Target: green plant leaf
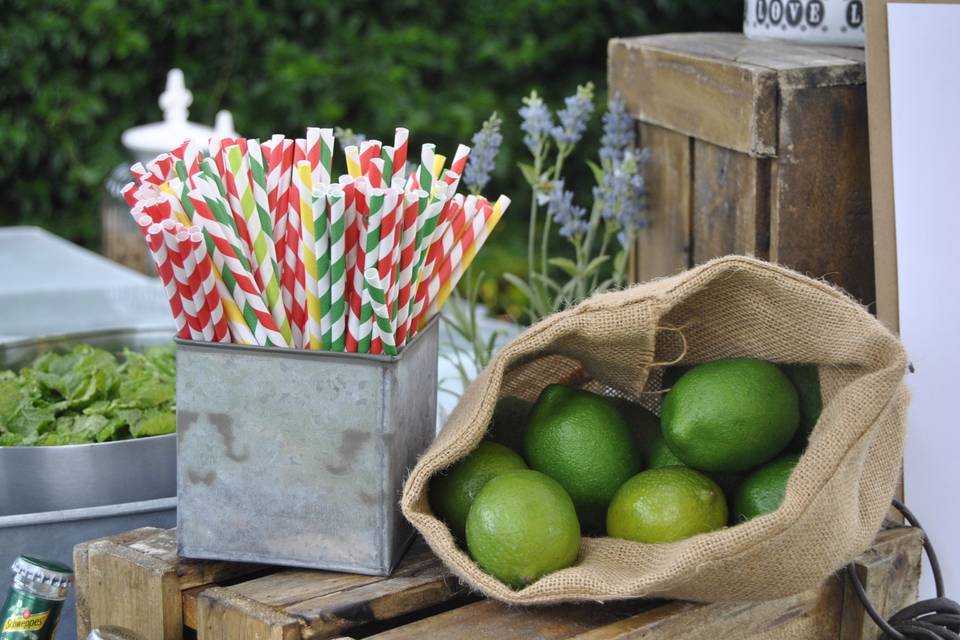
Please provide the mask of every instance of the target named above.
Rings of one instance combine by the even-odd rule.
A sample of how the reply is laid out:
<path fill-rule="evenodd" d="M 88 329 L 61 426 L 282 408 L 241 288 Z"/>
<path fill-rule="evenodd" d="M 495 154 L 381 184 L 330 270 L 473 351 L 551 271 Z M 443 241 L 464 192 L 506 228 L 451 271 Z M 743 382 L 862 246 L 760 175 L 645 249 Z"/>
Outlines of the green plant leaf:
<path fill-rule="evenodd" d="M 578 277 L 578 267 L 571 259 L 562 257 L 555 257 L 548 260 L 548 264 L 559 268 L 572 278 Z"/>
<path fill-rule="evenodd" d="M 540 177 L 533 166 L 525 163 L 517 163 L 517 165 L 520 169 L 526 181 L 532 188 L 536 188 L 540 183 Z"/>
<path fill-rule="evenodd" d="M 587 160 L 586 163 L 590 169 L 597 184 L 599 185 L 603 185 L 605 181 L 605 174 L 603 168 L 592 160 Z"/>
<path fill-rule="evenodd" d="M 584 271 L 583 275 L 585 278 L 591 276 L 595 273 L 609 260 L 609 256 L 603 255 L 595 258 L 588 264 Z"/>

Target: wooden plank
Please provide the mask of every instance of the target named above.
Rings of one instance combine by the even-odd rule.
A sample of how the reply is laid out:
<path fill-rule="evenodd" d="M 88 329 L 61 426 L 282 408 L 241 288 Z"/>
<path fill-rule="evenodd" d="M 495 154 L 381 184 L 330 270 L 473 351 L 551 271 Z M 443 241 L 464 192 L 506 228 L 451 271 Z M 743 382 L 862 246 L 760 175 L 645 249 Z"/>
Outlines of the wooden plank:
<path fill-rule="evenodd" d="M 759 156 L 770 156 L 776 153 L 776 99 L 777 71 L 766 67 L 683 51 L 681 47 L 656 46 L 649 38 L 611 39 L 608 49 L 608 84 L 612 91 L 621 93 L 630 112 L 635 118 L 731 149 Z"/>
<path fill-rule="evenodd" d="M 90 549 L 94 544 L 108 540 L 121 545 L 136 541 L 153 535 L 162 530 L 154 527 L 144 527 L 112 536 L 99 538 L 81 543 L 74 547 L 73 557 L 75 576 L 76 625 L 78 638 L 86 638 L 92 628 L 90 621 L 90 614 L 88 602 L 89 584 L 88 558 Z"/>
<path fill-rule="evenodd" d="M 635 283 L 674 274 L 691 266 L 691 212 L 692 140 L 686 136 L 651 124 L 639 123 L 639 136 L 641 144 L 651 150 L 651 156 L 645 167 L 644 177 L 649 194 L 648 205 L 648 225 L 638 231 L 634 254 L 632 276 Z"/>
<path fill-rule="evenodd" d="M 815 638 L 836 638 L 842 602 L 843 586 L 841 580 L 833 576 L 820 588 L 778 600 L 745 603 L 722 603 L 706 605 L 687 603 L 673 603 L 578 635 L 576 640 L 630 640 L 642 638 L 660 638 L 674 640 L 714 640 L 718 638 L 732 638 L 755 640 L 770 637 L 804 640 Z"/>
<path fill-rule="evenodd" d="M 884 618 L 888 618 L 901 609 L 917 600 L 921 567 L 922 531 L 910 528 L 900 528 L 881 532 L 871 549 L 861 556 L 855 564 L 858 575 L 870 600 Z M 845 583 L 843 614 L 841 618 L 839 640 L 877 640 L 881 634 L 862 606 L 848 578 Z"/>
<path fill-rule="evenodd" d="M 223 588 L 205 590 L 198 595 L 196 625 L 199 640 L 214 640 L 225 637 L 220 626 L 224 622 L 236 629 L 244 616 L 258 618 L 247 623 L 251 628 L 266 629 L 278 624 L 285 630 L 293 620 L 299 630 L 296 638 L 327 638 L 360 626 L 389 620 L 441 603 L 466 592 L 466 588 L 449 572 L 422 541 L 418 539 L 390 578 L 317 571 L 293 570 L 283 571 Z M 216 623 L 207 619 L 207 614 L 217 616 Z"/>
<path fill-rule="evenodd" d="M 780 156 L 773 160 L 770 217 L 770 259 L 818 278 L 823 277 L 842 287 L 866 305 L 875 302 L 873 246 L 867 128 L 863 126 L 867 111 L 865 86 L 853 85 L 810 89 L 783 89 L 781 103 Z"/>
<path fill-rule="evenodd" d="M 224 588 L 212 587 L 199 594 L 197 617 L 198 624 L 197 633 L 198 640 L 301 640 L 300 625 L 295 618 L 287 616 L 273 608 L 254 601 Z"/>
<path fill-rule="evenodd" d="M 594 604 L 570 604 L 554 606 L 521 608 L 509 606 L 496 601 L 486 600 L 474 603 L 368 637 L 384 640 L 419 638 L 443 638 L 447 640 L 525 640 L 531 638 L 542 640 L 556 640 L 575 637 L 598 626 L 611 623 L 657 605 L 659 601 L 647 601 L 637 600 L 600 605 Z"/>
<path fill-rule="evenodd" d="M 696 139 L 693 152 L 693 197 L 692 228 L 693 262 L 699 264 L 716 257 L 734 253 L 766 258 L 768 254 L 769 236 L 769 224 L 767 195 L 769 191 L 769 161 L 755 158 Z"/>
<path fill-rule="evenodd" d="M 183 590 L 216 583 L 263 570 L 259 565 L 181 559 L 177 557 L 175 532 L 171 530 L 155 530 L 149 536 L 133 538 L 115 537 L 90 544 L 86 550 L 86 605 L 89 625 L 117 625 L 136 631 L 149 640 L 178 640 L 183 637 Z"/>

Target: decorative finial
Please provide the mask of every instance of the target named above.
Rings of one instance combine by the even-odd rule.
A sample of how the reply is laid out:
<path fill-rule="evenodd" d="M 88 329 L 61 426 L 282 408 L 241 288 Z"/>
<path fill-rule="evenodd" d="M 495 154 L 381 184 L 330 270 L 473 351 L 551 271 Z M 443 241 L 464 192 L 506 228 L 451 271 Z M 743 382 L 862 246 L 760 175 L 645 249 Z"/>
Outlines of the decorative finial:
<path fill-rule="evenodd" d="M 227 110 L 221 110 L 216 113 L 214 127 L 217 136 L 224 137 L 232 137 L 237 135 L 234 127 L 234 123 L 232 113 Z"/>
<path fill-rule="evenodd" d="M 183 124 L 187 122 L 188 114 L 188 108 L 192 103 L 193 97 L 191 92 L 186 89 L 183 71 L 175 67 L 168 72 L 165 90 L 159 98 L 159 104 L 163 112 L 165 122 L 175 124 Z"/>

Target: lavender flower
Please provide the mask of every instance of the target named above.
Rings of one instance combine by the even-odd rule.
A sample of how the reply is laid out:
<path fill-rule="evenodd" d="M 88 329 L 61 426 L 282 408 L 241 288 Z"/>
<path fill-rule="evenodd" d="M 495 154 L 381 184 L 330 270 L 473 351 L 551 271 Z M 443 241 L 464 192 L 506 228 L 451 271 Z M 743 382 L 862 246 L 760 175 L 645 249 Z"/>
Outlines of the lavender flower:
<path fill-rule="evenodd" d="M 635 230 L 646 226 L 647 194 L 645 182 L 640 170 L 641 166 L 650 157 L 647 149 L 640 152 L 628 151 L 624 152 L 621 160 L 606 162 L 602 183 L 594 188 L 593 193 L 596 204 L 604 221 L 615 225 L 619 242 L 625 247 L 629 244 L 630 237 Z"/>
<path fill-rule="evenodd" d="M 340 144 L 341 148 L 345 148 L 348 146 L 358 146 L 367 139 L 363 133 L 355 132 L 349 128 L 336 127 L 334 130 L 335 137 Z"/>
<path fill-rule="evenodd" d="M 594 108 L 593 100 L 594 96 L 594 88 L 592 82 L 585 85 L 578 86 L 576 94 L 565 99 L 565 107 L 558 112 L 559 125 L 552 128 L 551 134 L 559 146 L 566 146 L 571 147 L 579 142 L 582 137 Z"/>
<path fill-rule="evenodd" d="M 602 163 L 619 162 L 623 159 L 625 151 L 635 145 L 635 132 L 633 120 L 627 111 L 621 95 L 618 91 L 609 102 L 608 110 L 603 116 L 603 135 L 601 139 L 601 148 L 599 153 Z"/>
<path fill-rule="evenodd" d="M 589 230 L 589 223 L 587 219 L 587 212 L 585 208 L 573 204 L 572 200 L 574 195 L 572 191 L 564 190 L 564 180 L 558 180 L 553 183 L 547 213 L 560 227 L 559 232 L 561 236 L 568 238 L 585 233 Z"/>
<path fill-rule="evenodd" d="M 518 112 L 522 119 L 521 128 L 525 134 L 523 140 L 530 151 L 535 154 L 539 152 L 545 136 L 549 134 L 554 125 L 552 115 L 536 91 L 532 91 L 530 95 L 523 99 L 524 106 L 520 108 Z"/>
<path fill-rule="evenodd" d="M 484 122 L 481 129 L 472 136 L 472 150 L 464 174 L 464 184 L 475 194 L 480 193 L 489 182 L 503 138 L 500 130 L 502 122 L 495 111 L 489 119 Z"/>

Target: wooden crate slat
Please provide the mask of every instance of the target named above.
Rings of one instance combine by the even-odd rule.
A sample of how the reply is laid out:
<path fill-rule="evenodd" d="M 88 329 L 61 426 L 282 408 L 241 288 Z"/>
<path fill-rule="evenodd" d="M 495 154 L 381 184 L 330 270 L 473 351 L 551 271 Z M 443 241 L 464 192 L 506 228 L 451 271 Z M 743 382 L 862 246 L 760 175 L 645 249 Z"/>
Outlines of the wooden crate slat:
<path fill-rule="evenodd" d="M 619 620 L 656 605 L 656 601 L 644 601 L 638 600 L 601 605 L 589 604 L 572 604 L 542 607 L 511 607 L 492 600 L 484 600 L 414 622 L 370 637 L 379 640 L 394 640 L 418 638 L 442 638 L 450 640 L 522 640 L 533 638 L 540 640 L 557 640 L 575 637 L 598 626 Z"/>
<path fill-rule="evenodd" d="M 770 212 L 770 259 L 818 277 L 825 275 L 863 302 L 872 303 L 875 299 L 871 201 L 867 126 L 858 120 L 866 113 L 865 85 L 808 89 L 783 89 L 781 97 L 781 154 L 773 161 Z"/>
<path fill-rule="evenodd" d="M 161 530 L 154 527 L 144 527 L 112 536 L 94 539 L 75 546 L 73 554 L 75 573 L 76 624 L 78 637 L 85 639 L 92 628 L 89 615 L 89 605 L 87 601 L 89 575 L 88 564 L 89 549 L 94 545 L 100 542 L 110 541 L 115 544 L 125 545 L 150 536 Z"/>
<path fill-rule="evenodd" d="M 216 614 L 219 621 L 229 621 L 238 616 L 261 616 L 258 624 L 266 629 L 278 613 L 283 626 L 292 620 L 297 622 L 298 639 L 327 638 L 358 626 L 387 620 L 444 602 L 466 590 L 419 539 L 411 548 L 391 577 L 367 576 L 318 571 L 286 570 L 216 590 L 205 590 L 198 598 L 196 624 L 199 640 L 213 640 L 220 638 L 217 625 L 205 619 L 206 611 Z"/>
<path fill-rule="evenodd" d="M 658 47 L 645 38 L 611 39 L 608 49 L 608 82 L 610 87 L 621 92 L 629 111 L 636 119 L 654 124 L 725 147 L 758 156 L 768 156 L 776 154 L 776 94 L 777 72 L 769 68 L 746 63 L 730 64 L 729 62 Z"/>
<path fill-rule="evenodd" d="M 691 206 L 692 144 L 687 136 L 647 123 L 639 123 L 639 137 L 641 144 L 651 150 L 651 157 L 645 168 L 646 185 L 649 193 L 648 208 L 648 226 L 640 231 L 637 238 L 637 250 L 631 253 L 635 263 L 631 270 L 636 280 L 640 273 L 648 278 L 672 275 L 689 267 L 691 258 Z"/>
<path fill-rule="evenodd" d="M 301 626 L 298 620 L 275 609 L 220 587 L 212 587 L 199 594 L 197 612 L 197 640 L 301 640 Z"/>
<path fill-rule="evenodd" d="M 923 532 L 919 530 L 910 528 L 898 528 L 881 531 L 872 547 L 857 559 L 856 563 L 857 573 L 871 602 L 884 618 L 888 618 L 901 609 L 917 601 L 921 564 Z M 851 583 L 846 580 L 843 596 L 843 610 L 841 618 L 839 640 L 874 640 L 880 637 L 879 630 L 861 605 Z"/>
<path fill-rule="evenodd" d="M 694 166 L 692 236 L 694 265 L 716 257 L 734 253 L 766 258 L 769 244 L 768 219 L 768 206 L 764 196 L 769 179 L 768 161 L 754 158 L 701 140 L 694 140 L 693 162 Z"/>

